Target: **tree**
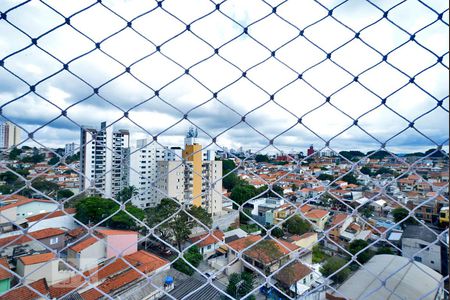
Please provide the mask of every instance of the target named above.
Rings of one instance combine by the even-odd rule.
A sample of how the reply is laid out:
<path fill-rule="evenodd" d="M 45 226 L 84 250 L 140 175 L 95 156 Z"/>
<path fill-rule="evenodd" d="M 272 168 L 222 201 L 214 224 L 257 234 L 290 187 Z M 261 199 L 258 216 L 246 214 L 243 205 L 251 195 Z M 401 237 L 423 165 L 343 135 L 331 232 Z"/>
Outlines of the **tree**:
<path fill-rule="evenodd" d="M 74 194 L 71 190 L 67 189 L 62 189 L 64 190 L 59 190 L 57 193 L 58 200 L 59 199 L 65 199 L 70 197 L 74 195 Z"/>
<path fill-rule="evenodd" d="M 224 188 L 230 191 L 237 185 L 240 183 L 241 179 L 233 172 L 225 174 L 224 173 L 224 177 L 222 179 L 222 184 Z"/>
<path fill-rule="evenodd" d="M 376 171 L 375 175 L 388 174 L 394 174 L 394 171 L 391 169 L 384 167 L 382 167 Z"/>
<path fill-rule="evenodd" d="M 59 185 L 53 182 L 48 181 L 42 178 L 36 178 L 32 183 L 33 188 L 34 188 L 44 193 L 49 194 L 53 192 L 55 192 L 59 190 Z"/>
<path fill-rule="evenodd" d="M 14 147 L 9 153 L 9 160 L 17 160 L 22 152 L 22 150 L 17 148 L 18 147 Z"/>
<path fill-rule="evenodd" d="M 185 252 L 183 256 L 187 261 L 195 267 L 198 267 L 200 263 L 203 259 L 203 257 L 199 250 L 199 248 L 195 245 L 194 245 Z M 175 261 L 174 262 L 172 266 L 177 270 L 188 275 L 193 275 L 195 271 L 192 267 L 187 264 L 183 259 L 180 258 Z"/>
<path fill-rule="evenodd" d="M 48 164 L 52 166 L 58 164 L 60 162 L 60 158 L 57 156 L 53 156 L 48 162 Z"/>
<path fill-rule="evenodd" d="M 412 224 L 416 223 L 414 219 L 411 217 L 408 218 L 409 212 L 408 210 L 402 207 L 400 207 L 392 210 L 391 213 L 394 219 L 394 223 L 398 223 L 404 219 L 407 218 L 401 225 L 403 227 L 407 224 Z"/>
<path fill-rule="evenodd" d="M 182 243 L 188 239 L 193 227 L 199 225 L 196 221 L 189 216 L 184 210 L 179 211 L 179 204 L 169 198 L 164 198 L 157 206 L 146 210 L 147 215 L 146 219 L 150 228 L 156 226 L 155 231 L 158 233 L 159 237 L 165 240 L 173 240 L 181 252 L 182 248 Z M 193 207 L 187 210 L 187 212 L 209 227 L 211 226 L 212 222 L 211 216 L 206 211 L 206 210 L 200 207 L 193 206 Z M 163 225 L 159 223 L 164 222 Z"/>
<path fill-rule="evenodd" d="M 22 159 L 22 162 L 27 163 L 32 163 L 36 164 L 44 161 L 45 157 L 45 155 L 43 154 L 36 153 L 31 156 L 27 156 Z"/>
<path fill-rule="evenodd" d="M 386 247 L 386 246 L 384 247 L 380 247 L 376 252 L 377 255 L 384 254 L 388 254 L 393 255 L 394 253 L 394 252 L 391 247 Z"/>
<path fill-rule="evenodd" d="M 353 173 L 348 173 L 350 174 L 346 174 L 342 179 L 344 181 L 348 183 L 349 184 L 357 184 L 357 180 L 355 176 L 354 177 Z"/>
<path fill-rule="evenodd" d="M 89 197 L 82 199 L 75 204 L 76 211 L 75 218 L 85 224 L 97 224 L 103 221 L 112 214 L 113 216 L 101 224 L 115 229 L 136 229 L 138 226 L 133 218 L 129 215 L 130 214 L 140 221 L 144 219 L 144 212 L 140 209 L 132 205 L 126 205 L 125 210 L 120 210 L 119 204 L 112 200 L 99 197 Z"/>
<path fill-rule="evenodd" d="M 294 182 L 291 186 L 292 191 L 297 191 L 299 188 Z"/>
<path fill-rule="evenodd" d="M 240 205 L 247 201 L 248 200 L 254 197 L 258 194 L 257 189 L 253 186 L 246 183 L 245 183 L 235 186 L 232 190 L 230 196 L 230 198 L 236 202 Z"/>
<path fill-rule="evenodd" d="M 227 287 L 226 292 L 235 299 L 240 299 L 252 291 L 254 287 L 253 288 L 254 282 L 252 273 L 246 272 L 242 273 L 232 273 L 229 278 L 229 283 Z M 254 299 L 253 295 L 245 299 Z"/>
<path fill-rule="evenodd" d="M 277 185 L 273 185 L 272 188 L 273 189 L 269 189 L 267 185 L 265 185 L 261 187 L 257 189 L 256 188 L 255 196 L 259 194 L 261 194 L 261 197 L 272 197 L 279 198 L 279 196 L 283 196 L 284 192 L 283 188 L 281 186 Z"/>
<path fill-rule="evenodd" d="M 268 156 L 266 155 L 261 154 L 257 154 L 255 157 L 255 161 L 259 163 L 262 162 L 268 162 L 270 161 Z"/>
<path fill-rule="evenodd" d="M 332 181 L 335 179 L 334 176 L 328 174 L 322 173 L 317 177 L 318 180 L 325 181 L 325 180 Z"/>
<path fill-rule="evenodd" d="M 283 225 L 286 230 L 290 233 L 293 234 L 301 235 L 307 232 L 311 229 L 311 225 L 308 222 L 298 215 L 294 215 L 294 216 L 287 220 Z"/>
<path fill-rule="evenodd" d="M 343 151 L 339 152 L 340 155 L 351 161 L 355 161 L 359 159 L 359 158 L 364 156 L 364 153 L 363 153 L 359 151 L 351 150 L 353 151 Z"/>
<path fill-rule="evenodd" d="M 232 160 L 223 160 L 222 163 L 222 170 L 223 175 L 224 175 L 230 172 L 236 168 L 236 165 L 234 161 Z"/>
<path fill-rule="evenodd" d="M 274 228 L 273 228 L 271 232 L 272 236 L 276 237 L 277 238 L 282 238 L 284 236 L 284 232 L 281 228 L 277 227 L 276 227 Z"/>
<path fill-rule="evenodd" d="M 370 168 L 366 166 L 363 166 L 360 170 L 361 173 L 367 175 L 371 176 L 373 175 L 372 172 Z"/>
<path fill-rule="evenodd" d="M 118 193 L 117 198 L 117 200 L 120 202 L 125 202 L 138 194 L 137 188 L 134 186 L 127 186 L 129 187 L 125 187 Z"/>
<path fill-rule="evenodd" d="M 1 181 L 5 181 L 6 184 L 10 185 L 14 183 L 19 178 L 14 173 L 10 171 L 6 171 L 6 172 L 0 174 L 0 179 Z"/>
<path fill-rule="evenodd" d="M 364 251 L 357 255 L 357 261 L 362 264 L 366 263 L 368 261 L 373 257 L 374 253 L 369 249 L 367 249 L 368 243 L 367 241 L 359 239 L 357 239 L 352 241 L 349 245 L 349 252 L 355 255 L 360 251 L 362 250 Z"/>
<path fill-rule="evenodd" d="M 335 256 L 328 258 L 325 262 L 320 268 L 320 272 L 321 272 L 323 276 L 328 277 L 337 283 L 341 283 L 345 281 L 345 279 L 347 279 L 351 272 L 349 268 L 344 266 L 347 262 L 345 259 Z M 336 272 L 338 272 L 332 276 L 331 275 Z"/>

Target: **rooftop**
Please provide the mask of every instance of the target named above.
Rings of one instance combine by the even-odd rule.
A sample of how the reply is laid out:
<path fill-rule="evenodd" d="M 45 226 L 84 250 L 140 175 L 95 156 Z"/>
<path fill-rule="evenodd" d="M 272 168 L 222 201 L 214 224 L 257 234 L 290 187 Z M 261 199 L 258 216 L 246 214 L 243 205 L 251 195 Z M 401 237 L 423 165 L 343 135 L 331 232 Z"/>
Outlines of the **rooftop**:
<path fill-rule="evenodd" d="M 46 219 L 49 219 L 62 216 L 67 215 L 75 214 L 76 212 L 75 208 L 68 208 L 64 210 L 66 211 L 59 210 L 49 213 L 50 212 L 35 215 L 30 217 L 26 218 L 28 222 L 33 222 Z"/>
<path fill-rule="evenodd" d="M 307 266 L 301 263 L 296 261 L 291 263 L 285 267 L 275 275 L 275 277 L 279 282 L 288 287 L 289 287 L 311 273 L 312 273 L 312 270 Z"/>
<path fill-rule="evenodd" d="M 366 299 L 370 300 L 387 299 L 398 299 L 400 294 L 403 299 L 419 299 L 430 300 L 435 299 L 439 282 L 442 278 L 442 275 L 428 267 L 418 262 L 411 262 L 405 257 L 383 254 L 385 255 L 376 255 L 365 264 L 337 289 L 337 293 L 334 294 L 335 299 L 345 299 L 344 297 L 351 299 Z M 385 285 L 382 284 L 381 280 L 386 280 Z M 326 299 L 332 299 L 328 295 Z"/>
<path fill-rule="evenodd" d="M 31 265 L 46 262 L 51 260 L 55 258 L 55 257 L 54 253 L 49 252 L 49 253 L 36 254 L 34 255 L 24 256 L 20 257 L 20 259 L 24 265 Z"/>
<path fill-rule="evenodd" d="M 0 296 L 0 300 L 33 300 L 42 297 L 34 291 L 35 290 L 43 295 L 48 295 L 48 286 L 46 280 L 42 278 L 30 284 L 30 287 L 34 289 L 34 290 L 31 289 L 27 286 L 21 286 L 17 288 L 13 288 L 6 293 Z"/>
<path fill-rule="evenodd" d="M 6 271 L 11 269 L 8 262 L 7 259 L 3 258 L 0 258 L 0 265 L 1 265 L 5 268 L 0 267 L 0 280 L 8 279 L 13 277 L 13 273 Z"/>
<path fill-rule="evenodd" d="M 208 233 L 205 233 L 198 236 L 193 237 L 189 240 L 193 243 L 198 242 L 199 240 L 203 240 L 197 244 L 195 244 L 199 247 L 203 247 L 223 241 L 224 235 L 224 233 L 220 230 L 214 230 L 212 234 Z"/>
<path fill-rule="evenodd" d="M 403 232 L 402 239 L 407 238 L 418 239 L 431 243 L 435 242 L 437 238 L 436 235 L 439 233 L 434 230 L 428 227 L 420 225 L 407 225 Z"/>

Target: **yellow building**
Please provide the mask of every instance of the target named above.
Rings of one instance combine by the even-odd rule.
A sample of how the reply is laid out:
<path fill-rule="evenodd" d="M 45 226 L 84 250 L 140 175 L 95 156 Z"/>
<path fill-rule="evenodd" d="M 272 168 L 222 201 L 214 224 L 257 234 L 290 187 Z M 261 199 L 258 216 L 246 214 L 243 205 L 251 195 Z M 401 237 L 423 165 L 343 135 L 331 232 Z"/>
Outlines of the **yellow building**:
<path fill-rule="evenodd" d="M 189 168 L 189 174 L 192 178 L 192 187 L 188 187 L 188 191 L 192 193 L 192 204 L 196 206 L 202 206 L 202 196 L 201 198 L 202 190 L 202 146 L 196 142 L 192 144 L 186 144 L 182 156 L 187 162 L 191 162 L 188 164 Z"/>

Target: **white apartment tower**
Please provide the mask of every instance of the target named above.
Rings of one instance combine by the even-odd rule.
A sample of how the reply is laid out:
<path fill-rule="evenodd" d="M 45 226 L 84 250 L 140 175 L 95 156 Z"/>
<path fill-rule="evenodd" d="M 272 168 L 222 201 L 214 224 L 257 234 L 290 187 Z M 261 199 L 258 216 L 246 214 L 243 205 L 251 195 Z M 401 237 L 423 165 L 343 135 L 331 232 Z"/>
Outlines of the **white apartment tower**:
<path fill-rule="evenodd" d="M 106 122 L 102 122 L 100 129 L 82 126 L 80 138 L 80 172 L 83 174 L 80 179 L 80 192 L 89 189 L 89 194 L 98 194 L 104 197 L 115 197 L 124 187 L 128 186 L 129 178 L 129 132 L 125 130 L 114 131 L 112 126 L 107 127 Z"/>
<path fill-rule="evenodd" d="M 20 143 L 21 133 L 21 129 L 17 126 L 12 123 L 7 121 L 0 124 L 0 148 L 3 149 L 7 149 L 15 146 Z"/>
<path fill-rule="evenodd" d="M 155 143 L 151 142 L 151 140 L 143 139 L 136 141 L 136 145 L 131 148 L 130 157 L 130 186 L 134 186 L 138 194 L 137 196 L 132 198 L 133 205 L 142 208 L 157 206 L 157 193 L 155 188 L 157 179 L 157 162 L 165 159 L 166 149 Z"/>

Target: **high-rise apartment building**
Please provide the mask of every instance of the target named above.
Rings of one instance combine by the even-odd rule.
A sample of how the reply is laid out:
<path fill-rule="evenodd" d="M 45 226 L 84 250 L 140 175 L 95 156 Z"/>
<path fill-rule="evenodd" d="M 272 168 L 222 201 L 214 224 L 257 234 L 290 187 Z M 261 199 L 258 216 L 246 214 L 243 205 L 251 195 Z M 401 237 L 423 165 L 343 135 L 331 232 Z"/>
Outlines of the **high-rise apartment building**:
<path fill-rule="evenodd" d="M 80 138 L 80 172 L 83 174 L 80 179 L 80 191 L 87 189 L 89 194 L 99 194 L 105 197 L 116 197 L 121 190 L 129 185 L 129 147 L 130 139 L 128 130 L 122 130 L 114 131 L 112 126 L 107 126 L 106 122 L 102 122 L 100 129 L 82 126 Z"/>
<path fill-rule="evenodd" d="M 17 126 L 10 122 L 3 122 L 0 126 L 0 148 L 3 149 L 7 149 L 15 146 L 21 142 L 20 140 L 21 136 L 21 129 Z"/>
<path fill-rule="evenodd" d="M 165 160 L 166 149 L 155 143 L 151 143 L 152 140 L 142 139 L 136 141 L 136 145 L 131 148 L 130 155 L 130 186 L 134 186 L 136 188 L 137 196 L 132 198 L 132 203 L 136 206 L 142 208 L 151 207 L 157 205 L 157 192 L 155 188 L 157 179 L 157 162 Z"/>
<path fill-rule="evenodd" d="M 157 186 L 158 190 L 157 195 L 158 201 L 165 197 L 171 197 L 188 206 L 192 205 L 204 207 L 211 214 L 216 215 L 222 211 L 222 162 L 213 160 L 204 160 L 204 158 L 213 158 L 214 156 L 211 151 L 208 155 L 202 155 L 202 146 L 196 142 L 197 132 L 191 128 L 188 133 L 185 140 L 185 147 L 182 153 L 183 160 L 166 160 L 157 162 L 157 172 L 159 177 Z"/>
<path fill-rule="evenodd" d="M 74 155 L 78 146 L 77 144 L 72 142 L 73 143 L 68 143 L 65 145 L 65 149 L 64 154 L 66 156 L 70 156 Z"/>

